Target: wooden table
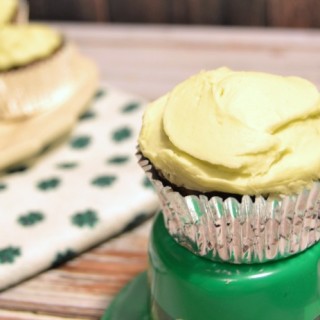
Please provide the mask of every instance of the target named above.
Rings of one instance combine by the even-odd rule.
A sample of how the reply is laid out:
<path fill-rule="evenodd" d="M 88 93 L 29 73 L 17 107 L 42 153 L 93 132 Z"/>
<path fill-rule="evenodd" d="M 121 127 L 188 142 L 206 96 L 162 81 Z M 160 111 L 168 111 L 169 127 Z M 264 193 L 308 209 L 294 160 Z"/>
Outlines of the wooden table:
<path fill-rule="evenodd" d="M 55 25 L 62 30 L 80 46 L 82 50 L 96 61 L 101 71 L 101 79 L 123 89 L 152 99 L 164 93 L 181 80 L 202 69 L 209 69 L 224 65 L 237 69 L 260 70 L 289 75 L 298 75 L 308 78 L 320 86 L 320 31 L 301 31 L 228 28 L 143 26 L 120 25 L 116 26 L 106 25 L 60 25 Z M 70 262 L 56 269 L 47 271 L 0 294 L 0 319 L 26 319 L 30 320 L 45 319 L 98 319 L 118 290 L 136 274 L 145 269 L 147 264 L 146 249 L 151 222 L 149 221 L 132 232 L 122 235 L 91 250 Z"/>

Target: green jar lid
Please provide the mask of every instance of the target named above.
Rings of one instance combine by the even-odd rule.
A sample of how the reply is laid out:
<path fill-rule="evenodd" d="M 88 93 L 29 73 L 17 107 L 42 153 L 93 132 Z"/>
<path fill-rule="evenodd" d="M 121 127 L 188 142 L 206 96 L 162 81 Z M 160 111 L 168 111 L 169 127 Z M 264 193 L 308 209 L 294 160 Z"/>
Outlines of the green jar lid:
<path fill-rule="evenodd" d="M 301 254 L 280 261 L 254 265 L 234 265 L 226 263 L 213 262 L 194 255 L 174 241 L 165 228 L 162 214 L 159 214 L 154 223 L 151 236 L 149 254 L 150 258 L 149 273 L 149 279 L 152 296 L 152 313 L 155 320 L 179 319 L 188 320 L 258 320 L 313 320 L 320 316 L 320 244 L 315 245 Z"/>
<path fill-rule="evenodd" d="M 110 305 L 101 318 L 101 320 L 151 320 L 150 315 L 150 295 L 147 280 L 147 276 L 145 271 L 137 276 L 124 287 L 117 295 Z"/>

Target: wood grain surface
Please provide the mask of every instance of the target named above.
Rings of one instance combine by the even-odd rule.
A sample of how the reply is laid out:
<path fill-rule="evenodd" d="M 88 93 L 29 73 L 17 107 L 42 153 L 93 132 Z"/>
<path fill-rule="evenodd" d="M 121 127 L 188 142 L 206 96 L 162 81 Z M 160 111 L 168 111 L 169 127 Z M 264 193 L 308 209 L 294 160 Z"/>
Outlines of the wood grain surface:
<path fill-rule="evenodd" d="M 169 23 L 192 24 L 237 25 L 258 26 L 275 26 L 320 28 L 320 0 L 134 0 L 136 1 L 127 0 L 29 0 L 31 11 L 31 19 L 60 20 L 102 21 L 111 22 L 142 23 Z"/>
<path fill-rule="evenodd" d="M 55 25 L 81 47 L 82 51 L 94 59 L 99 67 L 102 80 L 127 91 L 152 99 L 164 93 L 181 80 L 202 69 L 209 69 L 224 65 L 239 69 L 260 70 L 289 75 L 299 75 L 314 81 L 320 88 L 320 31 L 301 31 L 231 28 L 194 27 L 124 26 L 91 25 L 75 24 L 65 25 Z M 98 319 L 119 289 L 135 275 L 146 268 L 147 264 L 146 254 L 148 234 L 150 227 L 150 221 L 130 233 L 118 237 L 91 250 L 61 267 L 43 273 L 0 294 L 0 319 L 34 320 L 43 319 Z"/>

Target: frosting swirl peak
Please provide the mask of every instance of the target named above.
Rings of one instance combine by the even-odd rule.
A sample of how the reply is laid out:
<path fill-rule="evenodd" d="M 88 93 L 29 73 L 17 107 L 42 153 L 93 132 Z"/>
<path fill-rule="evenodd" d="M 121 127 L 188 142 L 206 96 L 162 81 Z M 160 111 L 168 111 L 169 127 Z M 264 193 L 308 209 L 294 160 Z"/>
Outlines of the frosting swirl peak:
<path fill-rule="evenodd" d="M 47 58 L 62 45 L 62 37 L 60 33 L 51 28 L 44 25 L 31 23 L 33 24 L 11 25 L 5 25 L 0 28 L 0 72 L 4 72 L 14 68 L 22 67 L 34 62 Z"/>
<path fill-rule="evenodd" d="M 224 67 L 213 71 L 201 72 L 178 85 L 169 93 L 149 105 L 146 110 L 139 139 L 140 150 L 166 178 L 175 185 L 202 192 L 218 191 L 241 194 L 293 193 L 310 184 L 320 176 L 320 95 L 316 87 L 306 80 L 296 77 L 285 77 L 257 72 L 236 72 Z"/>

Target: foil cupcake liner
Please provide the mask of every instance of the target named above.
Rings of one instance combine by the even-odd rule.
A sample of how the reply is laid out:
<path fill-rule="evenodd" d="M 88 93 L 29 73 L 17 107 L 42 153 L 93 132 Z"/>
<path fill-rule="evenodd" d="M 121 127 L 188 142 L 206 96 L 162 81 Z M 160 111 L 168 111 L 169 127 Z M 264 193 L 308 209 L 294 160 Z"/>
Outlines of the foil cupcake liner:
<path fill-rule="evenodd" d="M 261 196 L 251 197 L 247 195 L 242 196 L 241 201 L 231 197 L 225 199 L 215 196 L 209 198 L 205 195 L 192 195 L 184 196 L 173 190 L 171 186 L 165 184 L 153 175 L 154 169 L 152 164 L 138 152 L 139 163 L 152 183 L 159 197 L 165 221 L 166 227 L 173 238 L 181 245 L 197 255 L 215 261 L 224 261 L 237 264 L 247 264 L 260 263 L 285 258 L 303 251 L 319 241 L 320 237 L 320 182 L 314 182 L 311 188 L 302 190 L 299 194 L 291 195 L 271 195 L 266 199 Z"/>

